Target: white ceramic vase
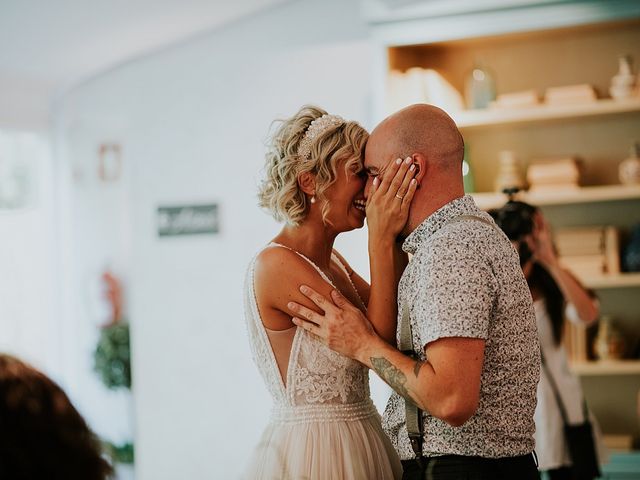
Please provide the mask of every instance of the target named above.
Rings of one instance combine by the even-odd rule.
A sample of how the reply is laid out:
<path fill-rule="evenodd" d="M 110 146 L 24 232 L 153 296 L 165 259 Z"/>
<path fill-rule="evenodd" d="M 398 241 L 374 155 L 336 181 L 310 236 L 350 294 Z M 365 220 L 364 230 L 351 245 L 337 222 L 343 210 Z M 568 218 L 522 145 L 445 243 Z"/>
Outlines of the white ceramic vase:
<path fill-rule="evenodd" d="M 612 97 L 617 100 L 623 100 L 634 96 L 634 89 L 636 81 L 636 78 L 632 71 L 632 57 L 629 55 L 621 55 L 618 57 L 619 67 L 619 72 L 611 79 L 610 93 Z"/>

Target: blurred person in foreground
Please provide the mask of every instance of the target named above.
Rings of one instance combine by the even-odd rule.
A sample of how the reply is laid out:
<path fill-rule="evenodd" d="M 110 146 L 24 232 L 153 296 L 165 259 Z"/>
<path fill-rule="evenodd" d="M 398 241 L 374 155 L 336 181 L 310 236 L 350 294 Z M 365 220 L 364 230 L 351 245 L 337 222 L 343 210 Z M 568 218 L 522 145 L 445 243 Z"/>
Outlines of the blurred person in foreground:
<path fill-rule="evenodd" d="M 593 293 L 586 290 L 574 276 L 561 266 L 555 251 L 549 226 L 539 209 L 523 202 L 510 200 L 505 206 L 490 212 L 498 225 L 503 229 L 518 251 L 522 268 L 533 298 L 542 356 L 543 366 L 537 392 L 537 406 L 534 417 L 536 426 L 535 440 L 540 472 L 545 472 L 550 480 L 574 480 L 585 478 L 576 476 L 571 467 L 571 460 L 564 430 L 564 423 L 558 401 L 561 401 L 569 424 L 579 425 L 590 419 L 592 423 L 599 457 L 604 458 L 598 429 L 594 419 L 590 414 L 586 419 L 584 413 L 586 409 L 579 379 L 569 369 L 566 352 L 562 344 L 565 318 L 575 324 L 590 325 L 597 321 L 599 314 L 599 304 Z M 554 385 L 559 395 L 558 399 L 554 390 Z"/>
<path fill-rule="evenodd" d="M 40 371 L 9 355 L 0 354 L 0 480 L 102 480 L 111 478 L 112 468 L 102 455 L 99 441 L 59 386 Z"/>

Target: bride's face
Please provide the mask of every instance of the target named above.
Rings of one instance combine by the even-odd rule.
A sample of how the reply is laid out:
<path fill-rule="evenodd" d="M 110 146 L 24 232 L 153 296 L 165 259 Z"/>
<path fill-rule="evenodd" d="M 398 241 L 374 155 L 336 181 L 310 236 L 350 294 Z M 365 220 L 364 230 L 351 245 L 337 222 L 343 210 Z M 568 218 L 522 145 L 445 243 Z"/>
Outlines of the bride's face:
<path fill-rule="evenodd" d="M 342 232 L 360 228 L 364 225 L 365 215 L 365 210 L 364 189 L 366 182 L 366 173 L 363 168 L 361 160 L 345 171 L 345 166 L 349 158 L 338 162 L 335 182 L 325 190 L 324 195 L 328 204 L 328 211 L 324 222 L 329 225 L 337 231 Z"/>

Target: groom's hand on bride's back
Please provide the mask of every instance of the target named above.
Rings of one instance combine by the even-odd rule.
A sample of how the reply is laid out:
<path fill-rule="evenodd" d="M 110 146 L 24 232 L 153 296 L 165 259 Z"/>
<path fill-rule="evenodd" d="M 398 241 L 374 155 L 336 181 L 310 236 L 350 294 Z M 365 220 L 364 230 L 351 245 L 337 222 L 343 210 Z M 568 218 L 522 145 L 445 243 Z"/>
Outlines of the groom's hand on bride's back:
<path fill-rule="evenodd" d="M 310 287 L 302 285 L 299 290 L 314 303 L 323 313 L 318 313 L 296 302 L 289 303 L 288 308 L 294 312 L 293 323 L 315 335 L 331 349 L 351 358 L 358 360 L 362 357 L 362 348 L 366 342 L 364 341 L 366 337 L 378 338 L 371 324 L 364 314 L 336 290 L 332 290 L 330 300 Z"/>

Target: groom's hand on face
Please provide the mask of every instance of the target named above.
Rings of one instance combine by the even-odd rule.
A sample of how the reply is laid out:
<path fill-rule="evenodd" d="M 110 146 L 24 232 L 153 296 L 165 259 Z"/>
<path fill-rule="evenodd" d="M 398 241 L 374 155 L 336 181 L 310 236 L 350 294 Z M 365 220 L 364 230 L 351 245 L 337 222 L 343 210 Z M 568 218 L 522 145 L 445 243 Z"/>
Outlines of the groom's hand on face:
<path fill-rule="evenodd" d="M 336 290 L 332 291 L 330 300 L 309 287 L 304 285 L 300 287 L 300 291 L 317 305 L 323 314 L 318 313 L 304 306 L 294 302 L 288 304 L 289 309 L 294 312 L 293 323 L 320 338 L 329 348 L 351 358 L 358 360 L 367 340 L 376 336 L 371 324 L 363 313 L 351 303 Z"/>

